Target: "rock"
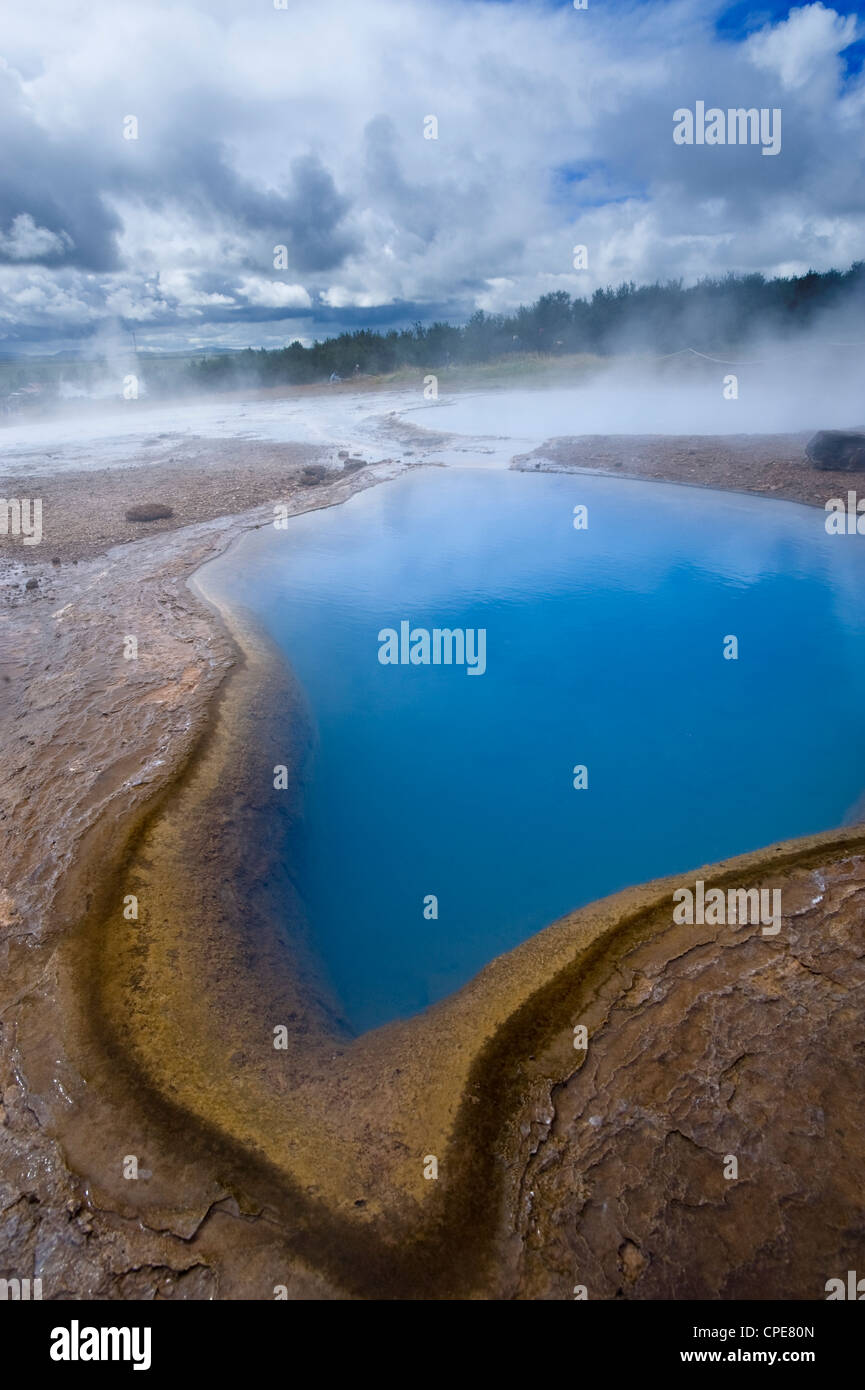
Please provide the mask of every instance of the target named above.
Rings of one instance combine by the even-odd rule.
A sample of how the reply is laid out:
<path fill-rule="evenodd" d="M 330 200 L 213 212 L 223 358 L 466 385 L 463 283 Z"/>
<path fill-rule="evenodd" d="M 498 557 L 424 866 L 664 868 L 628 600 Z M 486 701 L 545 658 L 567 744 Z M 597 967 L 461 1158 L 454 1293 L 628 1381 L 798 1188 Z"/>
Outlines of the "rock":
<path fill-rule="evenodd" d="M 38 579 L 34 577 L 27 580 L 25 586 L 25 590 L 32 590 L 38 587 L 39 581 Z"/>
<path fill-rule="evenodd" d="M 163 504 L 155 503 L 146 503 L 130 507 L 125 513 L 125 520 L 135 522 L 146 522 L 169 518 L 173 516 L 173 509 Z"/>
<path fill-rule="evenodd" d="M 321 482 L 326 478 L 327 470 L 323 465 L 311 465 L 303 468 L 300 480 L 302 485 L 307 486 L 311 486 Z"/>
<path fill-rule="evenodd" d="M 818 432 L 808 443 L 805 452 L 814 467 L 820 470 L 855 471 L 865 471 L 865 432 L 827 430 Z"/>

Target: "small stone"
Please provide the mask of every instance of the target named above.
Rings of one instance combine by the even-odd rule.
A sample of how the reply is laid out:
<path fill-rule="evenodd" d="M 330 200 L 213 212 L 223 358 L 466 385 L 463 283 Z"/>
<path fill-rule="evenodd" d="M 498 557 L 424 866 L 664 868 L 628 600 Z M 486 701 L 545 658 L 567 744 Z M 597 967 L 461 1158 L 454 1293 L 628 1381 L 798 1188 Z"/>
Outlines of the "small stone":
<path fill-rule="evenodd" d="M 132 522 L 146 522 L 171 518 L 174 514 L 173 509 L 165 504 L 154 502 L 138 504 L 127 509 L 125 513 L 125 520 Z"/>

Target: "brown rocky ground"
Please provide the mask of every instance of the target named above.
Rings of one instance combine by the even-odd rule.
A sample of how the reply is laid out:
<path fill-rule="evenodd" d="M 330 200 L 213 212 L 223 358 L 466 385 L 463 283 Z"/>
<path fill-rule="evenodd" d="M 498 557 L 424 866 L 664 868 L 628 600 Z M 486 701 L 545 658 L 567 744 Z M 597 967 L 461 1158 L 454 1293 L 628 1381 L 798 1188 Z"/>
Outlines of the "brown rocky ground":
<path fill-rule="evenodd" d="M 630 951 L 582 1007 L 593 1027 L 584 1066 L 553 1085 L 546 1119 L 518 1173 L 516 1297 L 569 1298 L 576 1283 L 585 1285 L 589 1297 L 657 1299 L 820 1299 L 827 1280 L 861 1266 L 865 1237 L 865 1205 L 858 1182 L 865 1075 L 862 1021 L 865 1001 L 865 863 L 860 855 L 786 871 L 782 879 L 785 925 L 776 941 L 726 928 L 719 932 L 666 925 L 653 940 Z M 724 1176 L 731 1155 L 739 1165 L 736 1180 Z"/>
<path fill-rule="evenodd" d="M 3 537 L 0 565 L 12 556 L 29 566 L 50 561 L 72 562 L 106 552 L 109 547 L 152 537 L 198 523 L 241 514 L 314 485 L 307 471 L 325 470 L 337 479 L 349 463 L 334 451 L 301 444 L 279 445 L 266 442 L 192 438 L 150 448 L 130 466 L 28 475 L 28 494 L 43 497 L 43 543 L 38 546 L 14 546 Z M 171 508 L 172 517 L 150 522 L 127 521 L 126 511 L 153 501 Z M 3 495 L 18 495 L 19 483 L 8 481 Z"/>
<path fill-rule="evenodd" d="M 809 433 L 784 435 L 681 436 L 641 435 L 563 437 L 547 441 L 541 448 L 516 458 L 513 466 L 525 471 L 590 471 L 774 496 L 823 507 L 830 497 L 845 497 L 848 489 L 856 486 L 855 474 L 831 471 L 817 472 L 804 456 Z"/>
<path fill-rule="evenodd" d="M 590 1298 L 821 1297 L 827 1279 L 862 1264 L 863 937 L 865 834 L 860 828 L 774 849 L 705 871 L 705 880 L 782 887 L 785 923 L 774 939 L 751 929 L 673 927 L 669 885 L 648 885 L 574 914 L 490 965 L 470 985 L 423 1016 L 352 1042 L 338 1031 L 290 952 L 270 951 L 246 900 L 229 903 L 221 888 L 240 879 L 238 826 L 250 809 L 245 722 L 264 717 L 269 656 L 239 631 L 230 631 L 189 591 L 184 580 L 248 525 L 267 524 L 276 500 L 295 510 L 337 502 L 389 470 L 336 471 L 307 484 L 302 469 L 336 460 L 302 449 L 220 443 L 213 464 L 164 460 L 132 474 L 54 479 L 44 496 L 62 499 L 63 536 L 4 558 L 0 931 L 0 1277 L 42 1277 L 47 1298 L 271 1298 L 278 1284 L 293 1298 L 397 1297 L 568 1298 L 583 1284 Z M 656 477 L 667 447 L 670 477 L 818 501 L 844 489 L 822 473 L 814 496 L 792 440 L 636 440 L 547 444 L 543 456 Z M 126 506 L 166 499 L 175 516 L 130 535 Z M 291 1019 L 291 1051 L 276 1055 L 268 1042 L 271 1021 Z M 134 929 L 117 909 L 132 880 L 145 910 Z M 426 1154 L 439 1155 L 440 1182 L 423 1182 Z M 142 1180 L 125 1181 L 122 1160 L 139 1154 Z M 572 1028 L 586 1023 L 589 1051 L 574 1052 Z M 138 636 L 139 660 L 123 661 L 123 636 Z M 723 1177 L 728 1155 L 738 1159 L 738 1178 Z"/>

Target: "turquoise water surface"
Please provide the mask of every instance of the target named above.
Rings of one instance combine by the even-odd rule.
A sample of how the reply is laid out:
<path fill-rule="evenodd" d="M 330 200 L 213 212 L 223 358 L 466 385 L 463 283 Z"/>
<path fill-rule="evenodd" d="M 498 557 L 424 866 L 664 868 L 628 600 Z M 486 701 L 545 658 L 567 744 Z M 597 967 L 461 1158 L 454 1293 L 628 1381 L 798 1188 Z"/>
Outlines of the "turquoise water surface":
<path fill-rule="evenodd" d="M 304 689 L 315 731 L 300 828 L 291 834 L 292 875 L 304 901 L 311 936 L 351 1025 L 359 1031 L 417 1011 L 466 981 L 487 962 L 569 910 L 622 887 L 844 822 L 865 786 L 865 548 L 858 537 L 827 537 L 821 511 L 785 503 L 666 485 L 582 476 L 428 469 L 370 489 L 346 503 L 249 534 L 209 569 L 208 588 L 248 610 L 284 653 Z M 472 676 L 464 665 L 381 664 L 379 632 L 410 627 L 486 630 L 486 671 Z M 588 508 L 588 529 L 575 530 L 572 514 L 579 503 Z M 739 660 L 724 660 L 724 639 L 738 637 Z M 588 788 L 574 789 L 574 766 L 587 767 Z M 429 894 L 438 898 L 438 918 L 423 915 Z"/>

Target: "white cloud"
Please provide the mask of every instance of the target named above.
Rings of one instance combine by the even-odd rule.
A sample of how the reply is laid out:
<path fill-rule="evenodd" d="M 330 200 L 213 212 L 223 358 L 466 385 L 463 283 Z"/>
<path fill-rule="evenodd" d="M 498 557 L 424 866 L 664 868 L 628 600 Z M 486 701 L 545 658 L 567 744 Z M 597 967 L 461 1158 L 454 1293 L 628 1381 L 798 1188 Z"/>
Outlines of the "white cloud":
<path fill-rule="evenodd" d="M 288 284 L 277 280 L 269 281 L 259 277 L 246 277 L 234 292 L 248 303 L 255 306 L 275 308 L 308 308 L 311 304 L 310 296 L 303 286 L 298 284 Z"/>
<path fill-rule="evenodd" d="M 486 283 L 486 289 L 475 296 L 475 304 L 477 308 L 490 313 L 497 313 L 511 308 L 520 303 L 520 297 L 515 280 L 505 277 L 491 277 Z"/>
<path fill-rule="evenodd" d="M 785 90 L 795 90 L 817 79 L 823 84 L 827 78 L 834 84 L 839 76 L 838 56 L 856 39 L 858 26 L 856 16 L 843 17 L 820 2 L 792 10 L 786 20 L 762 30 L 749 39 L 746 49 L 755 65 L 778 75 Z"/>
<path fill-rule="evenodd" d="M 7 233 L 0 232 L 0 253 L 12 261 L 32 261 L 65 254 L 74 247 L 73 239 L 64 231 L 56 233 L 44 227 L 38 227 L 30 213 L 21 213 L 14 217 Z"/>
<path fill-rule="evenodd" d="M 352 290 L 340 285 L 333 285 L 326 289 L 321 296 L 322 303 L 331 308 L 337 309 L 349 307 L 369 308 L 387 301 L 383 301 L 380 295 L 372 293 L 368 290 Z"/>

